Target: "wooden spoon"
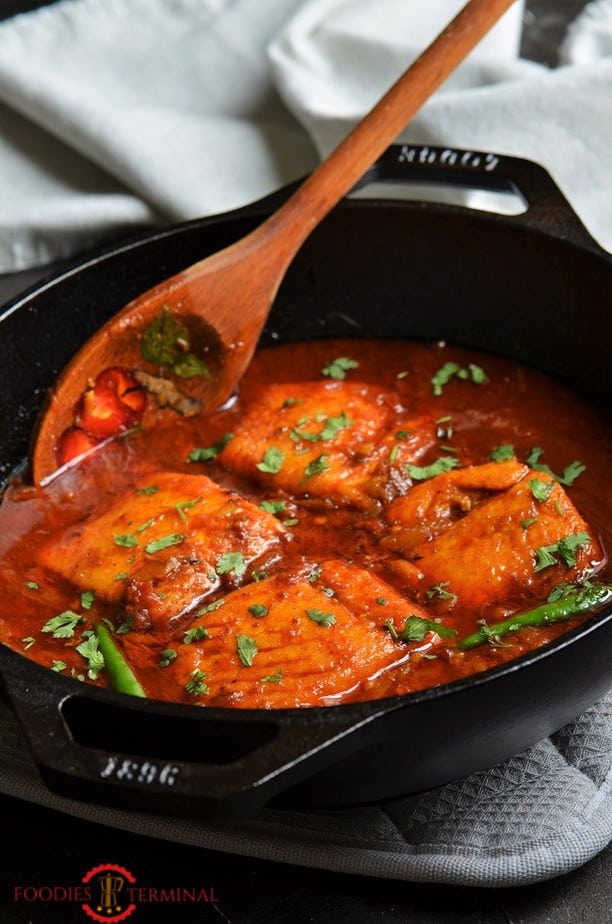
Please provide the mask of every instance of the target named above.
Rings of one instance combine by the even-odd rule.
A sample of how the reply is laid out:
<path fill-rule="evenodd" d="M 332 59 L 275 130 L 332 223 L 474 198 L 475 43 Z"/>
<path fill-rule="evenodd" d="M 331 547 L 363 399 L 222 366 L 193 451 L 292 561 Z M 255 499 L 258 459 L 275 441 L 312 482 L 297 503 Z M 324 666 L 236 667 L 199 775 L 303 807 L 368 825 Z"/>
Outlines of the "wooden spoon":
<path fill-rule="evenodd" d="M 154 394 L 164 392 L 164 399 L 184 411 L 215 410 L 233 391 L 249 363 L 285 271 L 303 241 L 391 143 L 428 98 L 438 88 L 515 0 L 471 0 L 361 121 L 279 209 L 246 237 L 170 278 L 136 298 L 109 320 L 76 354 L 51 389 L 37 429 L 31 459 L 34 482 L 43 483 L 58 470 L 58 443 L 81 419 L 76 411 L 85 393 L 92 397 L 92 385 L 98 374 L 112 366 L 141 371 L 137 375 Z M 204 357 L 210 373 L 183 377 L 175 374 L 176 364 L 159 362 L 154 349 L 164 346 L 164 336 L 171 338 L 174 351 L 183 349 L 187 363 L 197 372 Z M 154 423 L 160 412 L 150 397 L 143 425 Z M 153 349 L 144 350 L 149 359 L 143 358 L 143 338 Z"/>

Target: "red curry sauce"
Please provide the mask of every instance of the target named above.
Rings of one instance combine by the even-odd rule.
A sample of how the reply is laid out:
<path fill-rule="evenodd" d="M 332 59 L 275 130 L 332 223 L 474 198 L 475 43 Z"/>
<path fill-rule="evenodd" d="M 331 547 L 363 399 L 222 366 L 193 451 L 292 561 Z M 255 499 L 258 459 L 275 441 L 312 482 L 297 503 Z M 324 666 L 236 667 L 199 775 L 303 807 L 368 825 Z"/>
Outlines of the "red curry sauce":
<path fill-rule="evenodd" d="M 103 619 L 150 697 L 216 706 L 263 707 L 322 705 L 381 697 L 437 685 L 492 667 L 552 640 L 583 617 L 548 626 L 521 629 L 462 652 L 457 640 L 545 602 L 560 584 L 611 580 L 612 498 L 608 477 L 612 430 L 600 414 L 558 383 L 509 361 L 440 344 L 353 340 L 290 344 L 259 351 L 241 385 L 238 400 L 210 418 L 181 418 L 152 429 L 131 431 L 60 474 L 43 490 L 13 482 L 0 509 L 0 578 L 4 592 L 0 636 L 5 643 L 51 669 L 105 686 L 108 680 L 91 628 Z"/>

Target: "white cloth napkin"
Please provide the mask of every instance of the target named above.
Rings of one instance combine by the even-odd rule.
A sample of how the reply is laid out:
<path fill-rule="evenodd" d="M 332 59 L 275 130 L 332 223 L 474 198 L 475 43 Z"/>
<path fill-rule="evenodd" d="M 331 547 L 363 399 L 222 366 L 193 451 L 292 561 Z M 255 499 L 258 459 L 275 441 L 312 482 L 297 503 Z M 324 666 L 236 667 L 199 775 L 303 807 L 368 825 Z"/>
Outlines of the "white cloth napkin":
<path fill-rule="evenodd" d="M 51 261 L 133 228 L 225 211 L 249 202 L 304 174 L 333 145 L 462 4 L 460 0 L 130 0 L 64 0 L 35 12 L 23 14 L 0 25 L 0 271 L 9 272 Z M 511 9 L 470 58 L 412 122 L 403 140 L 499 151 L 536 159 L 549 169 L 597 240 L 612 251 L 612 0 L 595 0 L 574 26 L 564 47 L 563 66 L 553 71 L 517 58 L 521 6 Z"/>

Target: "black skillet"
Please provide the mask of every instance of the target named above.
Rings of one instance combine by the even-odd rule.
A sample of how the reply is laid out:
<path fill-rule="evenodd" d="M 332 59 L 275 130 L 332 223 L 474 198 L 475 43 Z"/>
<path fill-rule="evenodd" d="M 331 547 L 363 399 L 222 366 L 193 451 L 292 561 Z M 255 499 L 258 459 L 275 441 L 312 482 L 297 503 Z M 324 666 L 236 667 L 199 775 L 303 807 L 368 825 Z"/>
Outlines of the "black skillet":
<path fill-rule="evenodd" d="M 340 805 L 384 799 L 436 786 L 496 763 L 551 733 L 595 702 L 612 684 L 612 606 L 535 653 L 483 674 L 428 691 L 369 703 L 298 710 L 225 710 L 138 700 L 65 678 L 0 645 L 0 672 L 5 698 L 17 714 L 44 779 L 52 789 L 78 798 L 174 813 L 205 814 L 229 818 L 251 814 L 271 800 L 300 805 Z M 514 193 L 525 199 L 526 212 L 510 217 L 446 205 L 404 201 L 347 200 L 334 210 L 303 247 L 285 279 L 264 335 L 264 344 L 300 339 L 359 336 L 445 340 L 517 359 L 565 381 L 605 410 L 610 390 L 612 259 L 594 243 L 546 172 L 530 162 L 492 154 L 403 145 L 390 148 L 366 179 L 412 183 L 436 183 Z M 0 318 L 0 416 L 2 420 L 0 470 L 4 478 L 27 456 L 29 435 L 46 388 L 80 344 L 132 297 L 187 265 L 243 236 L 280 202 L 286 192 L 229 215 L 192 222 L 142 236 L 92 257 L 15 301 Z"/>

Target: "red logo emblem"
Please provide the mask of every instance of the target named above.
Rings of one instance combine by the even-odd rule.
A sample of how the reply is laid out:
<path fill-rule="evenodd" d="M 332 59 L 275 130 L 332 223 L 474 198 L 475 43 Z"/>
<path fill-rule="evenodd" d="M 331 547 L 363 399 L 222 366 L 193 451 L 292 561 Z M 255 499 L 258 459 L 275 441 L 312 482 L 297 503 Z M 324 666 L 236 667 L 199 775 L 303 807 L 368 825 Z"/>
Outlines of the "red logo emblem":
<path fill-rule="evenodd" d="M 92 885 L 92 898 L 90 903 L 83 904 L 82 908 L 91 919 L 98 922 L 107 922 L 107 924 L 117 924 L 130 916 L 137 906 L 129 900 L 129 886 L 136 882 L 135 878 L 126 868 L 113 864 L 104 864 L 92 868 L 83 878 L 81 882 Z"/>

